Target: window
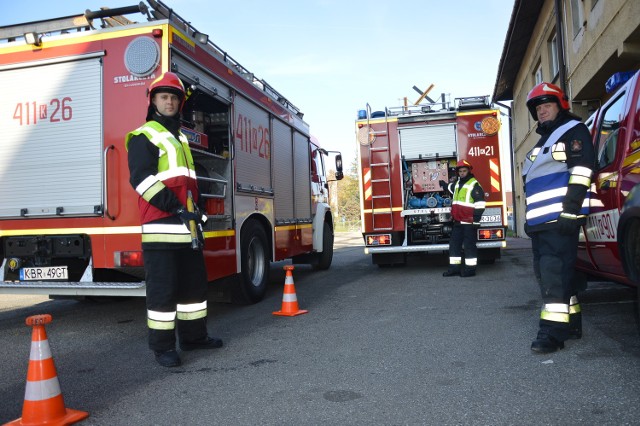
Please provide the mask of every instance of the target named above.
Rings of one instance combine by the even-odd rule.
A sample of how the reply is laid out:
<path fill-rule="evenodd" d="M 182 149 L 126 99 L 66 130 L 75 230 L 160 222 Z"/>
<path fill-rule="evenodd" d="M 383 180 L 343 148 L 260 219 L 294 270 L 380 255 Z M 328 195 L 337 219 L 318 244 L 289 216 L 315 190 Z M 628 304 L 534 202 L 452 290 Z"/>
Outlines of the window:
<path fill-rule="evenodd" d="M 582 0 L 571 0 L 571 9 L 572 23 L 573 33 L 574 39 L 578 35 L 582 27 L 583 17 L 582 4 Z"/>
<path fill-rule="evenodd" d="M 536 70 L 534 74 L 534 85 L 536 85 L 543 82 L 543 78 L 542 67 L 540 63 L 537 64 Z"/>
<path fill-rule="evenodd" d="M 613 103 L 609 105 L 604 113 L 599 129 L 598 152 L 598 169 L 603 169 L 614 162 L 616 153 L 617 141 L 625 99 L 624 93 Z"/>
<path fill-rule="evenodd" d="M 554 34 L 550 41 L 548 46 L 550 67 L 550 73 L 552 82 L 556 78 L 559 72 L 558 50 L 557 45 L 557 36 L 558 35 Z"/>

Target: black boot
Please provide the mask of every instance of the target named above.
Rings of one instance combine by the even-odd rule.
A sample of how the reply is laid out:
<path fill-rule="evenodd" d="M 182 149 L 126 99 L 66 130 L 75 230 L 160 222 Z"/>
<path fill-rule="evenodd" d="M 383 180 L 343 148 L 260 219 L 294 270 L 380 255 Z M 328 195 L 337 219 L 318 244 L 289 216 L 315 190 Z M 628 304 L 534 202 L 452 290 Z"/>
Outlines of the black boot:
<path fill-rule="evenodd" d="M 579 312 L 570 314 L 569 331 L 569 339 L 581 339 L 582 335 L 582 322 L 581 313 Z"/>
<path fill-rule="evenodd" d="M 200 349 L 210 349 L 219 348 L 223 346 L 223 342 L 221 338 L 207 336 L 199 340 L 191 342 L 181 342 L 180 344 L 181 350 L 188 351 Z"/>
<path fill-rule="evenodd" d="M 460 273 L 460 276 L 463 277 L 471 277 L 476 275 L 476 271 L 475 267 L 463 267 Z"/>
<path fill-rule="evenodd" d="M 156 361 L 163 367 L 175 367 L 181 365 L 181 360 L 176 350 L 172 349 L 167 351 L 154 351 Z"/>
<path fill-rule="evenodd" d="M 560 341 L 549 335 L 543 331 L 539 331 L 536 340 L 533 341 L 531 345 L 531 350 L 538 353 L 544 354 L 551 353 L 564 348 L 564 342 Z"/>
<path fill-rule="evenodd" d="M 448 270 L 443 273 L 443 277 L 457 276 L 460 275 L 460 267 L 458 266 L 454 266 L 450 265 L 448 269 Z"/>

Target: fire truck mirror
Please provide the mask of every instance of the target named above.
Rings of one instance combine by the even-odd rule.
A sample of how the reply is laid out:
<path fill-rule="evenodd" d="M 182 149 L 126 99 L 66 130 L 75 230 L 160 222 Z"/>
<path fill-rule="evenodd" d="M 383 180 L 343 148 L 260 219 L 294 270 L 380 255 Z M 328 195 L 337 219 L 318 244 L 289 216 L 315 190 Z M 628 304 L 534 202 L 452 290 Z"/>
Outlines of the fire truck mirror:
<path fill-rule="evenodd" d="M 336 169 L 336 179 L 339 180 L 343 179 L 344 175 L 343 174 L 343 167 L 341 154 L 337 154 L 335 159 Z"/>

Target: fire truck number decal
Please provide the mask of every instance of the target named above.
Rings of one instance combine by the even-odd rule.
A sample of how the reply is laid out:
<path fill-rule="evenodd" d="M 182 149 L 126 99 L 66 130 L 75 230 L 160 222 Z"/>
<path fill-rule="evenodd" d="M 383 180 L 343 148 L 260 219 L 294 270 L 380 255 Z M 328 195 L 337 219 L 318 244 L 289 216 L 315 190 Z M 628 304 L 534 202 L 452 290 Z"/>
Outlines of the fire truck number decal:
<path fill-rule="evenodd" d="M 494 147 L 489 145 L 488 145 L 484 147 L 471 147 L 468 152 L 468 155 L 472 157 L 479 156 L 493 156 L 494 154 Z"/>
<path fill-rule="evenodd" d="M 245 117 L 241 114 L 239 114 L 236 121 L 235 137 L 240 143 L 240 150 L 266 159 L 270 159 L 270 148 L 269 129 L 265 128 L 261 125 L 254 127 L 250 118 Z"/>
<path fill-rule="evenodd" d="M 73 117 L 73 111 L 71 105 L 72 98 L 68 97 L 61 98 L 63 99 L 53 98 L 47 103 L 38 103 L 34 101 L 30 102 L 18 103 L 14 110 L 13 119 L 18 120 L 20 126 L 25 125 L 34 125 L 41 121 L 48 121 L 52 123 L 71 120 Z"/>
<path fill-rule="evenodd" d="M 600 242 L 614 242 L 618 239 L 616 235 L 619 217 L 619 213 L 617 209 L 591 214 L 587 217 L 586 230 L 587 236 L 589 241 Z"/>

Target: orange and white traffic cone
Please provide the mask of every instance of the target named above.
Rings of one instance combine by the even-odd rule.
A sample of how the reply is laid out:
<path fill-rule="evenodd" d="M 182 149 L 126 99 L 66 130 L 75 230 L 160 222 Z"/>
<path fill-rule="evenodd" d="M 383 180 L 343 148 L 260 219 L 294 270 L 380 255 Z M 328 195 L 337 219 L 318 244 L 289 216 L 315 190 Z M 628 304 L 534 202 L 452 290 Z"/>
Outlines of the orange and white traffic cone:
<path fill-rule="evenodd" d="M 298 304 L 294 284 L 292 272 L 294 265 L 285 265 L 283 268 L 286 272 L 282 303 L 282 307 L 280 311 L 273 312 L 274 315 L 283 316 L 295 316 L 307 313 L 309 310 L 300 310 Z"/>
<path fill-rule="evenodd" d="M 53 321 L 50 314 L 30 316 L 26 320 L 26 324 L 33 327 L 31 347 L 22 417 L 4 425 L 66 425 L 78 422 L 88 417 L 90 413 L 66 408 L 64 402 L 44 325 Z"/>

